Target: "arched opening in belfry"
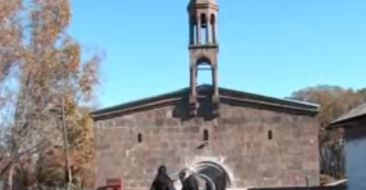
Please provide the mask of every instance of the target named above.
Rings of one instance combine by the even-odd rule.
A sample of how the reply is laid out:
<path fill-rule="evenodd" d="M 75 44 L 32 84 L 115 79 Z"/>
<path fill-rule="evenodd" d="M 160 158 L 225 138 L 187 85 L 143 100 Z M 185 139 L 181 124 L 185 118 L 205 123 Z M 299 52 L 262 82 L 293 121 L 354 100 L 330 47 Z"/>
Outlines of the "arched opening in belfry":
<path fill-rule="evenodd" d="M 197 85 L 207 84 L 209 85 L 213 85 L 213 69 L 210 60 L 204 57 L 199 59 L 198 58 L 197 65 L 197 69 L 196 73 L 197 77 Z"/>
<path fill-rule="evenodd" d="M 200 15 L 200 25 L 201 23 L 200 29 L 201 43 L 202 44 L 208 44 L 209 42 L 209 24 L 208 19 L 206 15 L 206 14 L 201 13 L 203 14 Z"/>

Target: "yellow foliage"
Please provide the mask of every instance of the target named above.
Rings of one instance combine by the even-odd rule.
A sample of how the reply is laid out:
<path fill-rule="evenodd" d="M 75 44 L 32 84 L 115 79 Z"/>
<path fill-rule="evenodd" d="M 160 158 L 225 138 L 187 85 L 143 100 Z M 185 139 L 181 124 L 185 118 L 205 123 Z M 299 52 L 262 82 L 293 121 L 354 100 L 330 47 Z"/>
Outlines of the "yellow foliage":
<path fill-rule="evenodd" d="M 41 142 L 45 146 L 35 152 L 40 156 L 36 166 L 37 184 L 56 184 L 64 182 L 64 155 L 61 138 L 63 133 L 60 126 L 61 120 L 62 102 L 64 102 L 65 114 L 65 121 L 69 135 L 70 155 L 72 172 L 78 184 L 82 186 L 93 187 L 94 150 L 92 120 L 89 115 L 89 106 L 93 99 L 94 89 L 98 82 L 98 66 L 100 59 L 96 56 L 85 62 L 81 61 L 81 49 L 80 44 L 67 34 L 66 29 L 71 19 L 71 10 L 69 0 L 32 0 L 27 7 L 22 7 L 22 0 L 0 0 L 0 44 L 10 49 L 7 56 L 0 56 L 0 84 L 15 62 L 19 66 L 19 92 L 17 99 L 14 129 L 11 138 L 12 146 L 19 150 L 28 148 Z M 10 22 L 20 15 L 27 15 L 26 22 Z M 26 169 L 17 171 L 17 177 L 30 171 L 26 167 L 18 167 Z M 27 132 L 23 132 L 26 125 Z"/>

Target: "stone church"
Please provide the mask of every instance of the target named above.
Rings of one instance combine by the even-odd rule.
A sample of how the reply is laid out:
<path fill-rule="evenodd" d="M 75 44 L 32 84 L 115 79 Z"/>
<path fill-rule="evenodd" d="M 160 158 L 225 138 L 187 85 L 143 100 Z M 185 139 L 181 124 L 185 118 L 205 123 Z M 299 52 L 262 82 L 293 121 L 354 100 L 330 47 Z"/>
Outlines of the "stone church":
<path fill-rule="evenodd" d="M 219 63 L 218 58 L 219 49 L 218 34 L 218 3 L 214 0 L 191 0 L 188 6 L 189 22 L 189 52 L 190 86 L 186 88 L 92 112 L 95 123 L 96 155 L 97 187 L 105 186 L 109 179 L 121 179 L 125 190 L 148 190 L 160 165 L 165 165 L 171 177 L 184 168 L 199 172 L 204 168 L 212 167 L 227 174 L 227 189 L 239 189 L 269 187 L 303 187 L 307 185 L 314 186 L 319 185 L 319 172 L 318 125 L 315 118 L 319 106 L 307 103 L 275 98 L 236 90 L 219 87 L 218 74 Z M 212 85 L 197 85 L 197 77 L 201 69 L 209 69 L 212 73 Z"/>

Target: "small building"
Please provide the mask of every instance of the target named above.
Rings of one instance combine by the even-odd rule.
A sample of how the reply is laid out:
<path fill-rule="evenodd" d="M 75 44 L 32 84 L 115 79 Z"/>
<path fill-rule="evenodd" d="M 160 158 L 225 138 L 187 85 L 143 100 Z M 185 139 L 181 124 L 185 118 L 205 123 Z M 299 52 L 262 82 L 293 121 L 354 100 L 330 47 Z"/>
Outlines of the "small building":
<path fill-rule="evenodd" d="M 183 169 L 189 169 L 193 173 L 198 170 L 215 169 L 213 175 L 224 175 L 229 188 L 274 187 L 302 187 L 319 185 L 319 154 L 318 133 L 319 125 L 315 117 L 318 112 L 318 105 L 308 103 L 276 98 L 230 89 L 219 87 L 218 74 L 219 63 L 218 58 L 219 47 L 218 38 L 218 16 L 219 6 L 215 0 L 191 0 L 188 6 L 189 34 L 189 70 L 190 78 L 189 87 L 148 98 L 95 111 L 92 115 L 95 122 L 96 156 L 96 187 L 104 187 L 109 179 L 123 179 L 123 185 L 126 190 L 145 190 L 149 188 L 156 174 L 157 168 L 161 165 L 166 165 L 169 173 L 173 174 Z M 212 85 L 197 85 L 197 77 L 201 69 L 209 70 L 212 74 Z"/>
<path fill-rule="evenodd" d="M 366 103 L 357 107 L 333 122 L 332 123 L 330 129 L 340 128 L 344 128 L 346 143 L 345 142 L 346 159 L 346 172 L 348 180 L 348 190 L 357 190 L 366 189 Z"/>

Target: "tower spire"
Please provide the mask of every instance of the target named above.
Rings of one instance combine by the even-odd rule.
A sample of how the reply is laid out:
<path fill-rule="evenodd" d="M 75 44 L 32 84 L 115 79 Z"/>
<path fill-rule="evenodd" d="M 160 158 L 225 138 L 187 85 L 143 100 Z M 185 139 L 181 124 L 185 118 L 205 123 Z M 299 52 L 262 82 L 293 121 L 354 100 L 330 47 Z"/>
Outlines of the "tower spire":
<path fill-rule="evenodd" d="M 199 73 L 200 66 L 205 65 L 209 67 L 211 71 L 212 85 L 212 103 L 216 109 L 219 102 L 218 77 L 217 71 L 218 69 L 218 59 L 217 59 L 219 50 L 217 28 L 217 17 L 219 8 L 216 0 L 191 0 L 188 6 L 189 20 L 189 43 L 190 65 L 190 86 L 191 92 L 190 96 L 191 114 L 196 115 L 199 104 L 198 106 L 197 95 L 197 77 Z"/>

